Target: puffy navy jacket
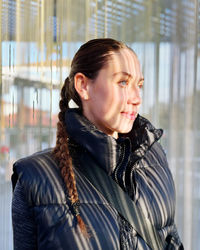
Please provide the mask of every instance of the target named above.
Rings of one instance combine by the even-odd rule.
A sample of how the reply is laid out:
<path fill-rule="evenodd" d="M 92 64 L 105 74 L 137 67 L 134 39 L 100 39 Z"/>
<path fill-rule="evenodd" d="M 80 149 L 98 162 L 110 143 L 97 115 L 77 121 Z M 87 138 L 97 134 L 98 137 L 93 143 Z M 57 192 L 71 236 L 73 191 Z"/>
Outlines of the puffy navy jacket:
<path fill-rule="evenodd" d="M 151 249 L 138 233 L 132 227 L 103 196 L 80 171 L 88 161 L 82 160 L 82 154 L 88 154 L 88 158 L 93 157 L 99 166 L 103 168 L 129 195 L 139 208 L 143 210 L 144 215 L 151 220 L 163 238 L 168 242 L 167 249 L 183 249 L 174 223 L 175 201 L 175 193 L 173 180 L 163 151 L 158 141 L 162 134 L 162 130 L 156 130 L 147 120 L 139 115 L 130 134 L 121 136 L 117 140 L 101 132 L 76 110 L 68 110 L 66 117 L 67 131 L 70 136 L 69 144 L 73 162 L 80 203 L 80 212 L 85 224 L 89 227 L 91 236 L 89 240 L 84 238 L 76 224 L 76 220 L 72 211 L 65 186 L 58 167 L 51 154 L 51 149 L 40 152 L 18 161 L 14 165 L 14 172 L 12 178 L 14 191 L 12 212 L 13 216 L 14 241 L 15 249 L 50 249 L 54 250 L 69 249 L 146 249 Z"/>

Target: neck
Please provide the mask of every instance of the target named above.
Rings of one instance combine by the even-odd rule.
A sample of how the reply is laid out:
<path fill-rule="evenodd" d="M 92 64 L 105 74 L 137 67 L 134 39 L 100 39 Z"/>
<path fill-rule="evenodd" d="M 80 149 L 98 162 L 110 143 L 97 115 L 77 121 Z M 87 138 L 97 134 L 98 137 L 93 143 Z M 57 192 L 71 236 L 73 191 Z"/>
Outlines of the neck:
<path fill-rule="evenodd" d="M 115 132 L 111 135 L 116 139 L 118 139 L 118 132 L 114 131 Z"/>
<path fill-rule="evenodd" d="M 113 131 L 110 129 L 106 128 L 102 129 L 102 127 L 100 123 L 94 121 L 93 117 L 92 116 L 88 114 L 87 109 L 84 109 L 83 111 L 83 115 L 92 123 L 93 123 L 96 128 L 102 132 L 109 136 L 111 136 L 116 139 L 118 138 L 118 133 L 117 131 Z"/>

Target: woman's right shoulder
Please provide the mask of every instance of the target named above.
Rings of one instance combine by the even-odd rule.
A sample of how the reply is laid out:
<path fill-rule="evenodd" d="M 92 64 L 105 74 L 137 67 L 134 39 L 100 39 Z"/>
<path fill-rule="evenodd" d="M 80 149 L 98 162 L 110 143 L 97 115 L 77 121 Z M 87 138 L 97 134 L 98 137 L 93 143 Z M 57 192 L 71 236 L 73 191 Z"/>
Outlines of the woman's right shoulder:
<path fill-rule="evenodd" d="M 41 172 L 46 170 L 44 169 L 48 169 L 50 168 L 54 169 L 55 167 L 57 170 L 57 165 L 52 153 L 52 149 L 45 149 L 45 150 L 37 152 L 33 154 L 26 157 L 20 159 L 16 161 L 13 165 L 13 172 L 17 174 L 19 179 L 23 175 L 29 175 L 31 174 L 32 176 L 39 171 L 41 175 L 44 172 Z"/>
<path fill-rule="evenodd" d="M 41 199 L 38 197 L 47 197 L 49 193 L 50 198 L 56 189 L 59 194 L 56 197 L 57 202 L 65 202 L 66 199 L 63 187 L 64 187 L 63 180 L 58 166 L 54 158 L 52 153 L 52 149 L 47 149 L 42 151 L 35 153 L 27 157 L 20 159 L 14 163 L 13 167 L 12 184 L 14 189 L 17 182 L 21 182 L 20 183 L 25 191 L 25 193 L 27 192 L 29 197 L 27 197 L 30 202 L 29 204 L 32 203 L 32 197 L 38 195 L 33 199 L 36 201 Z"/>

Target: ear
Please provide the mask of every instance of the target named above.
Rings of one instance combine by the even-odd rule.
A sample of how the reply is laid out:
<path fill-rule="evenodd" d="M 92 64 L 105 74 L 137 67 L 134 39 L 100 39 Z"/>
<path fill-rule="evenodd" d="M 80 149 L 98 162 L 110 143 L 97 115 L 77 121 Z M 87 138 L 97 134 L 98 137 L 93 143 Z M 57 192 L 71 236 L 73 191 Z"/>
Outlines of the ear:
<path fill-rule="evenodd" d="M 79 95 L 81 99 L 86 100 L 88 100 L 89 96 L 88 90 L 89 88 L 89 79 L 83 74 L 79 72 L 80 73 L 76 73 L 74 77 L 74 86 Z"/>

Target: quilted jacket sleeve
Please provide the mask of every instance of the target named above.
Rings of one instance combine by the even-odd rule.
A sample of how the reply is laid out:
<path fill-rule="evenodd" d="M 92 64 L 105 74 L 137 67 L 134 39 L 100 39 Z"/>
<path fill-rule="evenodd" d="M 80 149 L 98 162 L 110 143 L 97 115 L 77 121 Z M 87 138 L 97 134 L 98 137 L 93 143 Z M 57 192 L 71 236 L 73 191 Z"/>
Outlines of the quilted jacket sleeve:
<path fill-rule="evenodd" d="M 28 206 L 27 202 L 25 198 L 24 191 L 19 181 L 16 184 L 13 195 L 12 206 L 12 219 L 13 227 L 14 245 L 14 249 L 17 250 L 33 250 L 37 249 L 37 245 L 36 234 L 37 236 L 36 227 L 32 212 Z"/>

